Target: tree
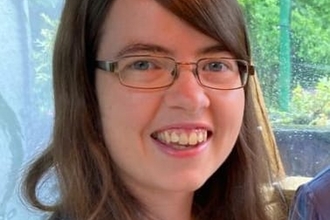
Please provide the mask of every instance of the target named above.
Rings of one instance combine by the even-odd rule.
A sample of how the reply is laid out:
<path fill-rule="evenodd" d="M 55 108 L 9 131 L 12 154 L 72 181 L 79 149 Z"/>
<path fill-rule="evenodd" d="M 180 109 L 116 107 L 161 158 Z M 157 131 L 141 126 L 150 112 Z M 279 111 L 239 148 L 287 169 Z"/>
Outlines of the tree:
<path fill-rule="evenodd" d="M 330 2 L 327 0 L 291 0 L 292 5 L 291 10 L 290 37 L 291 43 L 291 77 L 290 82 L 291 92 L 297 85 L 301 85 L 304 89 L 313 90 L 320 79 L 326 76 L 330 76 L 330 29 L 327 27 L 330 22 Z M 239 0 L 242 5 L 248 21 L 249 32 L 252 40 L 252 47 L 254 60 L 265 96 L 267 107 L 279 109 L 279 100 L 278 96 L 279 86 L 280 42 L 280 0 Z"/>

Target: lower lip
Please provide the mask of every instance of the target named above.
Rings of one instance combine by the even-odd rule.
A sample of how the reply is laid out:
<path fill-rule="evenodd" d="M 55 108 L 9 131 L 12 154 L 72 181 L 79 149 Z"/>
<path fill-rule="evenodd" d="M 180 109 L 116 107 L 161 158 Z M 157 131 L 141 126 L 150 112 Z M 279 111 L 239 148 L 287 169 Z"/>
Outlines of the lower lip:
<path fill-rule="evenodd" d="M 153 139 L 153 140 L 161 151 L 166 154 L 173 157 L 180 158 L 185 158 L 194 157 L 200 154 L 207 148 L 209 140 L 208 140 L 205 142 L 194 147 L 186 149 L 180 149 L 180 150 L 173 148 L 172 147 L 168 145 Z"/>

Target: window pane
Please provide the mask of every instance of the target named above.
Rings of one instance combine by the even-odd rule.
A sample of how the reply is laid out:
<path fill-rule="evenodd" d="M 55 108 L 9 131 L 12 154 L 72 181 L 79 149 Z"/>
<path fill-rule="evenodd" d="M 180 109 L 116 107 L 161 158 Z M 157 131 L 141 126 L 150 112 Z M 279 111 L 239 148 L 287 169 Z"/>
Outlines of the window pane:
<path fill-rule="evenodd" d="M 270 115 L 271 122 L 274 128 L 280 152 L 288 175 L 295 175 L 312 176 L 330 164 L 330 40 L 330 30 L 328 26 L 330 20 L 329 1 L 325 0 L 257 0 L 253 1 L 247 0 L 241 0 L 247 17 L 255 63 Z"/>

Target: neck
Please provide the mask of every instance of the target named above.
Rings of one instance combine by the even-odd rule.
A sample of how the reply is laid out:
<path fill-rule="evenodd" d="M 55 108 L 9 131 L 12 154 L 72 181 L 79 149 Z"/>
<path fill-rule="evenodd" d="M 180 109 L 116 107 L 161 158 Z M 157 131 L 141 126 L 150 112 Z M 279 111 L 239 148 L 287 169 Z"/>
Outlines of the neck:
<path fill-rule="evenodd" d="M 188 192 L 165 192 L 163 193 L 159 192 L 155 192 L 150 195 L 141 197 L 138 198 L 142 198 L 141 201 L 146 207 L 148 211 L 151 215 L 153 220 L 193 220 L 192 212 L 193 192 L 186 193 Z"/>

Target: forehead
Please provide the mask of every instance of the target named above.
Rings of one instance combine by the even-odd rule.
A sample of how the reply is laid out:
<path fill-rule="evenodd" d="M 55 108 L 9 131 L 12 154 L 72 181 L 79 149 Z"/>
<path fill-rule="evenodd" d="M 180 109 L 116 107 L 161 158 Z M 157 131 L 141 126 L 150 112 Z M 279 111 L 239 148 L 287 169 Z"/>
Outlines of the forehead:
<path fill-rule="evenodd" d="M 196 51 L 202 50 L 207 47 L 213 47 L 221 43 L 198 31 L 187 23 L 170 12 L 153 0 L 117 0 L 110 9 L 104 23 L 103 28 L 100 45 L 98 52 L 98 56 L 113 58 L 125 48 L 135 44 L 141 44 L 145 45 L 150 44 L 159 46 L 166 49 L 170 55 L 180 55 L 197 53 Z"/>

